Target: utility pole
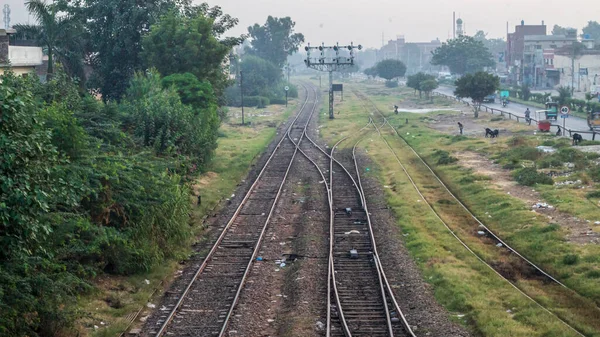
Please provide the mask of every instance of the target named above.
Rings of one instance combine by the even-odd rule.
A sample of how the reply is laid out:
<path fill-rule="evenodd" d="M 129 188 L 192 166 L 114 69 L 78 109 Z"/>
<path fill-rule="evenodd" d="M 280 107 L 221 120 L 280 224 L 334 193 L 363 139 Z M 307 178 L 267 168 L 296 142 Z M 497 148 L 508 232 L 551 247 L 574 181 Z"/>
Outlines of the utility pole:
<path fill-rule="evenodd" d="M 243 80 L 243 73 L 240 69 L 240 84 L 241 102 L 242 120 L 242 125 L 244 125 L 245 124 L 244 119 L 244 99 Z"/>
<path fill-rule="evenodd" d="M 309 43 L 304 49 L 307 53 L 307 57 L 304 61 L 307 67 L 321 71 L 325 71 L 329 73 L 329 118 L 334 120 L 333 101 L 334 103 L 333 86 L 333 72 L 341 70 L 341 69 L 350 67 L 354 65 L 354 49 L 362 50 L 362 45 L 354 46 L 352 42 L 349 46 L 340 46 L 337 44 L 333 46 L 325 46 L 324 43 L 318 47 L 311 47 Z M 340 48 L 347 48 L 350 53 L 350 57 L 340 57 Z M 319 58 L 311 59 L 311 50 L 317 50 L 321 53 Z M 335 51 L 335 57 L 326 56 L 326 51 Z"/>

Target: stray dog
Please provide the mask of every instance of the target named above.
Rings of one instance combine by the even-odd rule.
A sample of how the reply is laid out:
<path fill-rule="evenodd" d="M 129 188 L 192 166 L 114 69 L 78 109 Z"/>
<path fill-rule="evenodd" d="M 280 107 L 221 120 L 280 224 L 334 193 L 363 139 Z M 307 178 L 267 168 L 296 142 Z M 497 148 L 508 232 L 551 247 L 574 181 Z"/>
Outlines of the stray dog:
<path fill-rule="evenodd" d="M 488 138 L 488 136 L 492 138 L 494 138 L 498 137 L 499 133 L 499 131 L 498 129 L 492 130 L 488 128 L 485 129 L 486 132 L 485 137 Z"/>
<path fill-rule="evenodd" d="M 574 145 L 578 145 L 583 139 L 583 138 L 580 134 L 576 133 L 574 133 L 572 137 L 572 144 Z"/>

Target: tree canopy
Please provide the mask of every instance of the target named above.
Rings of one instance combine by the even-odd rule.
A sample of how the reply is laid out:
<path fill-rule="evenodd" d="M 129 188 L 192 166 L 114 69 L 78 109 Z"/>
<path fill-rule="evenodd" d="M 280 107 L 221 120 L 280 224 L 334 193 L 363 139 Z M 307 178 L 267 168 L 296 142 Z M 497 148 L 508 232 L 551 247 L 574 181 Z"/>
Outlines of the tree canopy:
<path fill-rule="evenodd" d="M 582 29 L 583 34 L 589 34 L 591 39 L 595 40 L 596 42 L 600 41 L 600 24 L 596 21 L 589 21 L 587 25 Z"/>
<path fill-rule="evenodd" d="M 228 83 L 227 75 L 222 66 L 231 48 L 231 43 L 241 42 L 241 38 L 236 39 L 225 42 L 218 40 L 214 33 L 215 27 L 213 19 L 198 11 L 187 16 L 175 11 L 171 11 L 161 18 L 160 22 L 152 26 L 150 32 L 142 39 L 143 49 L 142 56 L 147 66 L 156 68 L 163 77 L 178 73 L 192 73 L 199 81 L 209 81 L 219 97 Z M 230 27 L 231 22 L 224 27 Z"/>
<path fill-rule="evenodd" d="M 458 74 L 462 75 L 468 73 L 472 73 L 483 70 L 486 67 L 493 67 L 495 64 L 492 55 L 482 42 L 468 36 L 461 36 L 455 39 L 452 39 L 447 42 L 442 43 L 442 46 L 434 50 L 431 62 L 434 65 L 443 65 L 448 67 L 453 74 Z"/>
<path fill-rule="evenodd" d="M 250 41 L 251 47 L 247 48 L 247 52 L 269 61 L 276 65 L 277 67 L 282 68 L 286 61 L 288 55 L 292 54 L 298 50 L 300 44 L 304 42 L 304 35 L 301 33 L 294 33 L 295 22 L 289 17 L 280 18 L 268 16 L 266 23 L 260 27 L 259 23 L 247 28 L 251 39 Z"/>
<path fill-rule="evenodd" d="M 62 64 L 64 69 L 72 76 L 77 76 L 80 80 L 84 80 L 83 67 L 83 55 L 84 51 L 83 28 L 78 20 L 72 15 L 61 11 L 59 6 L 53 3 L 49 4 L 42 0 L 32 0 L 25 3 L 29 12 L 34 16 L 38 23 L 34 25 L 26 24 L 18 24 L 14 26 L 20 37 L 34 40 L 39 44 L 45 47 L 48 58 L 47 74 L 51 77 L 54 72 L 55 55 L 58 61 Z"/>
<path fill-rule="evenodd" d="M 439 87 L 439 86 L 438 82 L 434 79 L 428 79 L 422 82 L 421 82 L 419 86 L 422 91 L 426 92 L 427 96 L 431 98 L 432 100 L 431 92 Z"/>
<path fill-rule="evenodd" d="M 464 98 L 471 98 L 474 104 L 475 116 L 477 119 L 480 106 L 486 96 L 493 94 L 499 87 L 499 79 L 497 76 L 484 72 L 478 72 L 471 74 L 467 74 L 458 79 L 455 84 L 456 86 L 454 93 L 457 97 Z"/>
<path fill-rule="evenodd" d="M 376 64 L 375 68 L 378 76 L 383 78 L 389 81 L 396 78 L 401 77 L 405 75 L 407 69 L 404 63 L 397 60 L 389 59 L 387 60 L 383 60 Z"/>
<path fill-rule="evenodd" d="M 551 34 L 554 35 L 566 35 L 571 31 L 577 31 L 577 29 L 575 28 L 567 27 L 563 27 L 555 24 L 553 27 Z"/>
<path fill-rule="evenodd" d="M 419 91 L 419 95 L 421 98 L 422 94 L 422 92 L 426 90 L 422 87 L 422 83 L 427 81 L 434 80 L 435 82 L 435 77 L 432 75 L 426 74 L 422 72 L 420 72 L 413 75 L 407 77 L 407 79 L 406 86 L 415 90 L 415 92 Z M 432 90 L 435 89 L 434 87 Z"/>
<path fill-rule="evenodd" d="M 505 40 L 501 38 L 495 38 L 487 39 L 487 33 L 480 30 L 472 37 L 476 40 L 481 41 L 484 45 L 492 54 L 494 58 L 500 53 L 506 51 L 507 44 Z"/>

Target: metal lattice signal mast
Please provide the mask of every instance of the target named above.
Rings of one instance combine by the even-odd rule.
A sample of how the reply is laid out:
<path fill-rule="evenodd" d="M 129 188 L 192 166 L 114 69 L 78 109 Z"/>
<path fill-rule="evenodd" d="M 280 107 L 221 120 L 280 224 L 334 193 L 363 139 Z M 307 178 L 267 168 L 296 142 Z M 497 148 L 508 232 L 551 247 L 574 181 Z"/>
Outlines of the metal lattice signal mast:
<path fill-rule="evenodd" d="M 307 67 L 320 71 L 329 72 L 329 118 L 334 119 L 333 104 L 333 72 L 341 70 L 341 69 L 350 67 L 354 65 L 354 49 L 362 50 L 362 45 L 354 46 L 352 42 L 349 46 L 340 46 L 338 42 L 333 46 L 326 46 L 323 44 L 317 47 L 313 47 L 309 44 L 304 48 L 307 53 L 307 57 L 304 61 Z M 340 49 L 348 49 L 351 57 L 340 56 Z M 311 58 L 311 51 L 318 50 L 320 54 L 318 58 Z M 332 51 L 335 52 L 335 57 L 328 57 L 327 53 Z"/>
<path fill-rule="evenodd" d="M 4 25 L 5 29 L 9 29 L 10 27 L 10 16 L 11 12 L 10 7 L 8 4 L 5 4 L 3 10 Z"/>

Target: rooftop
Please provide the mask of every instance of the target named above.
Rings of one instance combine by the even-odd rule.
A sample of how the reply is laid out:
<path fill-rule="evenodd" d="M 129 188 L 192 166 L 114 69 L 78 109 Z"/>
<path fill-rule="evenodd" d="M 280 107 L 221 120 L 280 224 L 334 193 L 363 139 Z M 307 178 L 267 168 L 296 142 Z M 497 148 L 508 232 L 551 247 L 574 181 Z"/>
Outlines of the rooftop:
<path fill-rule="evenodd" d="M 578 39 L 575 37 L 568 37 L 564 35 L 525 35 L 524 38 L 525 41 L 574 41 Z"/>

